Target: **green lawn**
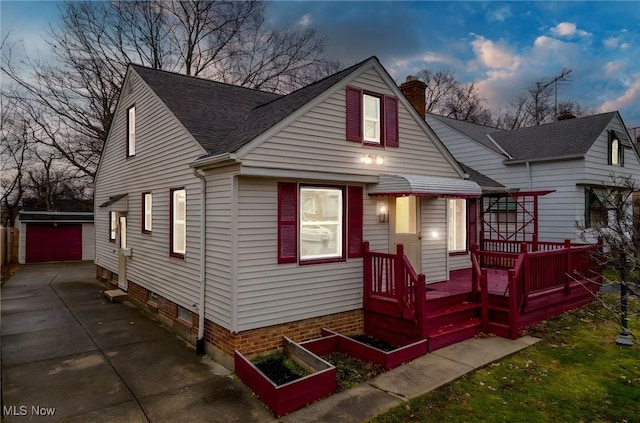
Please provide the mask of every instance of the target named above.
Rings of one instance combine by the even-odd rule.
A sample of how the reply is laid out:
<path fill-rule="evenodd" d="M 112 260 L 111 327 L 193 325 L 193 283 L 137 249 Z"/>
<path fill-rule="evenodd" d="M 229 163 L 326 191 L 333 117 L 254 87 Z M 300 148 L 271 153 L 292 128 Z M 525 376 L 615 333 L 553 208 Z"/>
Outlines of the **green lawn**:
<path fill-rule="evenodd" d="M 463 377 L 428 394 L 410 401 L 371 421 L 376 422 L 529 422 L 640 422 L 640 340 L 636 339 L 633 347 L 617 346 L 614 341 L 619 331 L 614 322 L 618 317 L 610 313 L 602 303 L 596 301 L 586 307 L 549 320 L 529 329 L 528 334 L 542 339 L 538 344 Z M 636 335 L 640 334 L 640 302 L 636 299 L 629 299 L 630 318 L 629 327 Z M 602 295 L 603 303 L 609 307 L 618 307 L 619 297 L 612 295 Z"/>

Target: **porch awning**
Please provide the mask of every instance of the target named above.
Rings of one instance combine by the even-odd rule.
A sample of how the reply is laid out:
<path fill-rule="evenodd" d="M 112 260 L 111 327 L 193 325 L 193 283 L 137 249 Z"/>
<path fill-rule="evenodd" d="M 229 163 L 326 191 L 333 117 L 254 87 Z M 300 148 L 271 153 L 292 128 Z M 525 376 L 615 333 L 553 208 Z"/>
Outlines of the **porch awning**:
<path fill-rule="evenodd" d="M 398 174 L 394 175 L 380 175 L 378 183 L 368 185 L 368 195 L 379 195 L 402 196 L 407 195 L 466 198 L 473 197 L 480 197 L 482 193 L 481 187 L 475 182 L 468 180 L 453 178 L 438 177 L 417 175 Z"/>
<path fill-rule="evenodd" d="M 126 192 L 125 194 L 121 194 L 114 196 L 109 197 L 109 200 L 99 205 L 100 208 L 108 207 L 108 211 L 119 211 L 124 212 L 128 211 L 128 198 Z"/>

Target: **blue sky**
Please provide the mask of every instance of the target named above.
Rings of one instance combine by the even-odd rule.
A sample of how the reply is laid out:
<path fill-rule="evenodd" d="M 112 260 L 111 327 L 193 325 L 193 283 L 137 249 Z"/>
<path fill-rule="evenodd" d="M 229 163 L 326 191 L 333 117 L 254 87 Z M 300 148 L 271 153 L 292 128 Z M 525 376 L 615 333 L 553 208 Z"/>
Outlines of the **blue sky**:
<path fill-rule="evenodd" d="M 619 110 L 626 124 L 631 127 L 640 126 L 640 1 L 606 2 L 557 1 L 551 2 L 474 2 L 451 1 L 445 2 L 421 1 L 407 2 L 277 1 L 270 5 L 269 22 L 274 25 L 291 26 L 311 25 L 326 39 L 328 52 L 347 66 L 373 55 L 378 57 L 397 82 L 402 82 L 406 76 L 425 68 L 436 70 L 451 69 L 462 82 L 475 81 L 488 107 L 495 110 L 508 107 L 508 101 L 542 78 L 552 78 L 564 68 L 572 69 L 571 82 L 559 87 L 559 99 L 578 101 L 581 105 L 603 111 Z M 2 35 L 10 31 L 13 39 L 22 39 L 29 52 L 40 48 L 40 54 L 46 54 L 42 37 L 45 26 L 56 22 L 57 6 L 56 2 L 1 1 Z"/>

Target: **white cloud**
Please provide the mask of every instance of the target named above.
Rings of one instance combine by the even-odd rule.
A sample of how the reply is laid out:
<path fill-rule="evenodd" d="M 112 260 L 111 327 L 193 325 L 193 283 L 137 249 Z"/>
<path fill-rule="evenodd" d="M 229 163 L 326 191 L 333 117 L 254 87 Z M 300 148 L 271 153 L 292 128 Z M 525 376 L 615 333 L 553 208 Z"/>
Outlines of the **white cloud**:
<path fill-rule="evenodd" d="M 471 43 L 473 49 L 480 64 L 488 68 L 495 69 L 506 69 L 515 70 L 520 66 L 521 58 L 516 54 L 512 52 L 508 46 L 503 43 L 496 43 L 477 34 L 476 37 Z"/>
<path fill-rule="evenodd" d="M 512 16 L 511 9 L 507 4 L 497 9 L 492 10 L 487 13 L 487 17 L 489 21 L 493 21 L 504 22 L 508 18 Z"/>
<path fill-rule="evenodd" d="M 614 99 L 606 101 L 600 106 L 600 110 L 603 112 L 618 110 L 629 107 L 640 102 L 640 73 L 633 78 L 634 82 L 630 84 L 622 94 L 618 97 Z"/>
<path fill-rule="evenodd" d="M 582 37 L 590 35 L 589 33 L 583 30 L 577 29 L 577 24 L 570 22 L 562 22 L 557 25 L 551 29 L 551 33 L 557 36 L 564 37 L 568 37 L 576 35 Z"/>
<path fill-rule="evenodd" d="M 610 76 L 615 76 L 622 68 L 624 64 L 621 62 L 610 61 L 605 64 L 604 69 L 605 73 Z"/>
<path fill-rule="evenodd" d="M 305 27 L 311 25 L 312 21 L 311 17 L 309 14 L 305 14 L 298 22 L 298 25 Z"/>

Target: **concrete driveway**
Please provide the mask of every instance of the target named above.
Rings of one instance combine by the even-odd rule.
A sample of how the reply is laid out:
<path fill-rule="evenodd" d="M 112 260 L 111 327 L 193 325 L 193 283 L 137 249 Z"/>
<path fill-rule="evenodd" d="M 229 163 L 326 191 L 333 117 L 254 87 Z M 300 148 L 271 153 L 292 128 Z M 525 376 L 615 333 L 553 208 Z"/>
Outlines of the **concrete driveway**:
<path fill-rule="evenodd" d="M 273 421 L 273 417 L 241 382 L 230 377 L 230 372 L 207 357 L 197 357 L 194 349 L 139 310 L 126 303 L 108 303 L 100 293 L 107 287 L 95 279 L 95 266 L 91 263 L 72 264 L 44 264 L 28 265 L 2 286 L 1 299 L 2 408 L 6 422 L 50 421 L 87 422 L 256 422 Z"/>

